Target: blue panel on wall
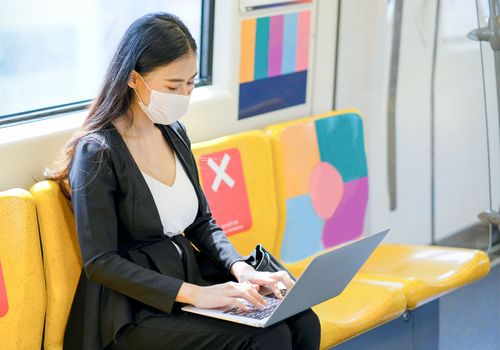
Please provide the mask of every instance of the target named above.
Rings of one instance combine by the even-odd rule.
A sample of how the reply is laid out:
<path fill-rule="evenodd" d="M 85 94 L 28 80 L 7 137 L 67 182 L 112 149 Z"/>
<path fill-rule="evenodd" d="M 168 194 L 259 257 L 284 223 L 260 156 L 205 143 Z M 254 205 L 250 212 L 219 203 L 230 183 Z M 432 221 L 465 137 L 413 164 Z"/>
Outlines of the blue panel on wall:
<path fill-rule="evenodd" d="M 404 316 L 375 328 L 331 349 L 340 350 L 357 350 L 361 349 L 378 350 L 404 350 L 408 349 L 419 350 L 438 350 L 439 316 L 439 302 L 436 300 L 410 311 L 409 318 L 405 318 Z"/>
<path fill-rule="evenodd" d="M 410 311 L 409 321 L 405 322 L 402 317 L 373 329 L 331 349 L 337 350 L 356 350 L 360 349 L 381 350 L 397 350 L 402 349 L 425 350 L 469 350 L 473 349 L 488 350 L 495 350 L 500 349 L 500 264 L 493 267 L 488 276 L 481 280 L 445 295 L 438 299 L 420 306 L 414 310 Z"/>
<path fill-rule="evenodd" d="M 411 317 L 411 321 L 413 329 L 413 349 L 418 350 L 439 350 L 439 304 L 440 298 L 419 307 L 412 311 Z"/>
<path fill-rule="evenodd" d="M 496 265 L 491 270 L 487 277 L 468 286 L 464 287 L 444 296 L 440 300 L 440 350 L 467 350 L 471 349 L 492 350 L 496 350 L 500 349 L 500 265 Z"/>
<path fill-rule="evenodd" d="M 293 73 L 262 79 L 240 84 L 239 99 L 239 119 L 245 118 L 277 110 L 305 103 L 306 97 L 307 70 Z"/>

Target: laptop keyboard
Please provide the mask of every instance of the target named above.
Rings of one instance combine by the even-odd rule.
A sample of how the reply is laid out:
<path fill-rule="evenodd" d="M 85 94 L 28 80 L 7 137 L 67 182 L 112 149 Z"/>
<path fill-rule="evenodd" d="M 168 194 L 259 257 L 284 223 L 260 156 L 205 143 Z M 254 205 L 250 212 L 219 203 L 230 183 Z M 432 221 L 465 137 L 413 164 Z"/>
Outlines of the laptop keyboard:
<path fill-rule="evenodd" d="M 269 316 L 279 304 L 282 299 L 278 299 L 274 294 L 270 294 L 270 296 L 263 296 L 266 302 L 265 306 L 261 308 L 257 307 L 245 300 L 243 303 L 250 308 L 248 311 L 242 310 L 236 307 L 227 310 L 222 313 L 257 319 L 263 319 Z M 287 291 L 286 289 L 281 289 L 282 296 L 285 296 Z"/>

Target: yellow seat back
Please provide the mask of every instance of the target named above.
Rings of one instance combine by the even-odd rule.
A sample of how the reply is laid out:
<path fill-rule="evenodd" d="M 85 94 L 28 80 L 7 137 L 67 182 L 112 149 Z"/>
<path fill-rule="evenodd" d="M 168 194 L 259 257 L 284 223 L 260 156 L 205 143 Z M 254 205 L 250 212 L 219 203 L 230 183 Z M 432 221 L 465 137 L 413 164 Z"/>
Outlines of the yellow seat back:
<path fill-rule="evenodd" d="M 271 125 L 265 128 L 266 133 L 271 137 L 278 199 L 279 217 L 277 243 L 279 258 L 288 264 L 294 263 L 326 249 L 359 237 L 363 232 L 368 196 L 368 180 L 362 121 L 358 110 L 340 110 L 308 118 Z"/>
<path fill-rule="evenodd" d="M 46 293 L 35 203 L 30 193 L 22 189 L 13 189 L 0 192 L 0 346 L 1 350 L 20 349 L 40 349 L 41 347 L 46 304 Z"/>
<path fill-rule="evenodd" d="M 44 181 L 34 184 L 30 190 L 36 202 L 43 252 L 43 258 L 47 291 L 47 306 L 44 345 L 45 350 L 63 349 L 64 332 L 82 267 L 78 240 L 74 218 L 69 202 L 65 198 L 56 183 L 52 181 Z"/>
<path fill-rule="evenodd" d="M 278 212 L 276 205 L 276 195 L 274 181 L 271 150 L 269 139 L 262 130 L 254 130 L 194 144 L 192 149 L 196 159 L 201 183 L 216 222 L 223 230 L 239 252 L 243 255 L 250 254 L 257 243 L 261 243 L 266 248 L 274 254 Z"/>

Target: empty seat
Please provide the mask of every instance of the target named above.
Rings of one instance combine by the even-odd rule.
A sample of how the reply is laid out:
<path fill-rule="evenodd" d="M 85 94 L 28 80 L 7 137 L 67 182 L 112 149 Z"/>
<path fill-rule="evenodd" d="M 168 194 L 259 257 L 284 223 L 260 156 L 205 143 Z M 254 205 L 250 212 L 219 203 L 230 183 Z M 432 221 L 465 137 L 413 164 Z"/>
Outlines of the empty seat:
<path fill-rule="evenodd" d="M 280 215 L 280 231 L 277 239 L 283 243 L 280 253 L 292 273 L 299 275 L 314 256 L 343 242 L 358 238 L 363 231 L 366 206 L 368 198 L 368 174 L 363 139 L 362 119 L 356 110 L 341 110 L 328 113 L 301 120 L 271 125 L 266 128 L 272 142 Z M 482 251 L 465 249 L 383 243 L 376 250 L 354 279 L 360 281 L 388 281 L 401 284 L 407 300 L 407 307 L 411 309 L 443 294 L 487 275 L 489 270 L 489 257 Z"/>
<path fill-rule="evenodd" d="M 357 278 L 362 279 L 371 279 L 376 278 L 403 283 L 408 306 L 411 309 L 451 291 L 484 277 L 489 273 L 490 263 L 488 255 L 482 251 L 478 250 L 431 246 L 392 244 L 385 244 L 378 247 L 363 267 Z"/>
<path fill-rule="evenodd" d="M 373 281 L 365 282 L 353 280 L 341 294 L 335 298 L 317 305 L 312 308 L 320 318 L 322 332 L 321 349 L 327 349 L 342 342 L 391 320 L 396 319 L 404 313 L 406 304 L 405 297 L 401 290 L 401 285 L 398 283 L 375 282 Z"/>

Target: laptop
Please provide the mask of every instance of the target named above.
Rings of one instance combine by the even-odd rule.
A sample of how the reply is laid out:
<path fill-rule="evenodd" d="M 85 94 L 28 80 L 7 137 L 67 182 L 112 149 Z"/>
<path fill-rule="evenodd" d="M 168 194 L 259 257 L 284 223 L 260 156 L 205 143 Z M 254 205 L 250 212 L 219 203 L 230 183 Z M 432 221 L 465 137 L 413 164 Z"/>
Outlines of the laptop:
<path fill-rule="evenodd" d="M 344 290 L 378 245 L 388 233 L 390 229 L 385 230 L 345 243 L 314 257 L 292 287 L 288 291 L 281 282 L 282 299 L 277 298 L 269 287 L 262 287 L 258 290 L 264 297 L 267 305 L 260 309 L 242 298 L 238 298 L 251 309 L 246 311 L 234 307 L 228 306 L 217 308 L 199 308 L 192 305 L 182 306 L 182 310 L 198 314 L 257 327 L 266 327 L 285 319 L 322 302 L 337 296 Z"/>

